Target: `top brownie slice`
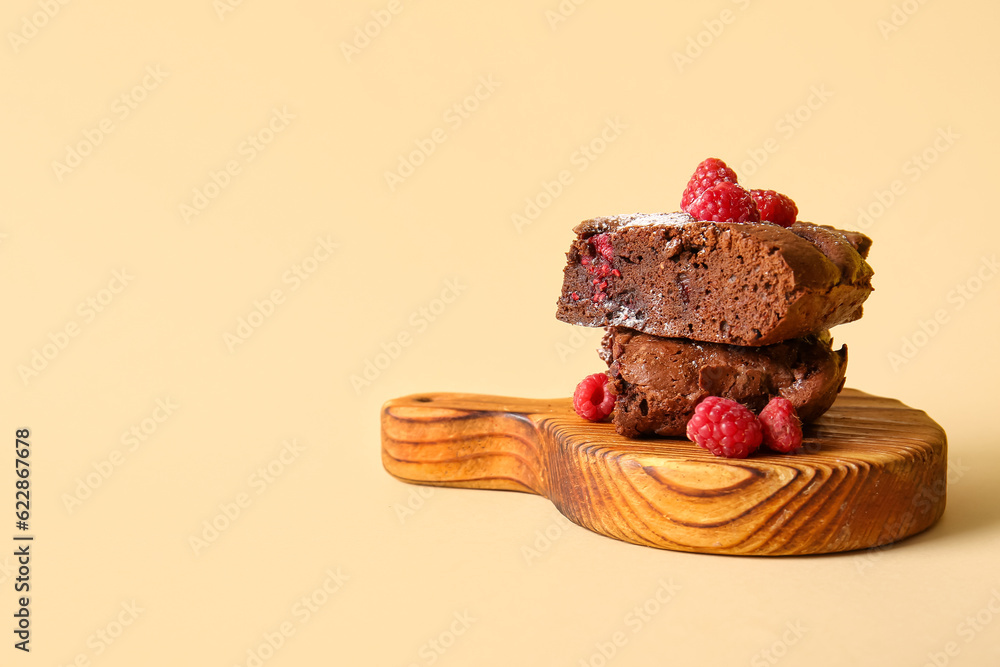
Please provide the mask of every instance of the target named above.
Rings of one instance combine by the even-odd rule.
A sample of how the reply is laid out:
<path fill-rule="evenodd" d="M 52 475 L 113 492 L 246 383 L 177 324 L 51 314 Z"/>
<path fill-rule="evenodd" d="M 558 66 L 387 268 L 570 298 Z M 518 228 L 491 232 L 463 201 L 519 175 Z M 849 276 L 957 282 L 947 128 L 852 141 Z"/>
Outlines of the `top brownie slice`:
<path fill-rule="evenodd" d="M 759 347 L 810 334 L 862 317 L 862 305 L 870 293 L 873 271 L 865 260 L 872 241 L 862 234 L 804 222 L 785 228 L 776 225 L 696 221 L 686 213 L 637 214 L 597 218 L 583 222 L 574 229 L 577 236 L 568 253 L 556 318 L 571 324 L 597 327 L 624 326 L 652 335 Z"/>

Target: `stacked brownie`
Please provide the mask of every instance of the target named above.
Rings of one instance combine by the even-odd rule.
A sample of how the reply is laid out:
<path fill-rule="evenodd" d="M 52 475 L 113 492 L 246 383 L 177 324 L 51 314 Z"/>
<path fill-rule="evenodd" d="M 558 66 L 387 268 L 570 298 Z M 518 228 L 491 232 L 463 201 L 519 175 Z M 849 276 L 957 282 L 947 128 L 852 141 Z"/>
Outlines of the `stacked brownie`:
<path fill-rule="evenodd" d="M 871 292 L 872 269 L 865 260 L 872 241 L 864 235 L 799 221 L 787 227 L 767 222 L 724 222 L 699 220 L 685 212 L 665 214 L 638 214 L 596 218 L 578 224 L 568 255 L 556 318 L 571 324 L 607 328 L 600 355 L 608 365 L 611 389 L 617 396 L 613 417 L 617 432 L 630 437 L 652 434 L 667 436 L 682 435 L 696 405 L 708 395 L 734 399 L 757 412 L 775 395 L 789 399 L 803 423 L 813 420 L 828 409 L 843 386 L 847 359 L 846 347 L 834 350 L 828 328 L 861 318 L 863 303 Z"/>

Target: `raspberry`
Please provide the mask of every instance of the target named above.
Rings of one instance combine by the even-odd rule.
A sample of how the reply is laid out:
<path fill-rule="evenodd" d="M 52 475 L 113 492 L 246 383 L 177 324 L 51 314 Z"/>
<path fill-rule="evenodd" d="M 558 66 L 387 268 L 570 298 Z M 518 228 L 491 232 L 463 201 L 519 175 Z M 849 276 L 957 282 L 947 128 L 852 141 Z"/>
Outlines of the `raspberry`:
<path fill-rule="evenodd" d="M 686 210 L 690 214 L 698 220 L 723 222 L 754 223 L 760 222 L 760 214 L 755 203 L 749 192 L 737 184 L 729 182 L 720 182 L 702 193 Z"/>
<path fill-rule="evenodd" d="M 598 234 L 590 238 L 589 242 L 594 249 L 596 253 L 609 263 L 613 262 L 614 256 L 614 251 L 609 236 L 605 233 L 603 234 Z"/>
<path fill-rule="evenodd" d="M 753 189 L 750 193 L 759 210 L 761 220 L 779 225 L 783 227 L 789 227 L 795 223 L 798 212 L 797 206 L 792 199 L 773 190 L 767 190 Z"/>
<path fill-rule="evenodd" d="M 757 449 L 762 441 L 761 425 L 756 416 L 745 406 L 733 400 L 714 396 L 710 396 L 701 401 L 695 408 L 695 412 L 687 424 L 687 437 L 716 456 L 732 458 L 744 458 Z"/>
<path fill-rule="evenodd" d="M 595 303 L 600 303 L 607 298 L 607 289 L 611 279 L 621 277 L 621 272 L 613 266 L 614 252 L 611 241 L 607 233 L 593 235 L 588 240 L 588 244 L 594 255 L 581 257 L 580 263 L 587 268 L 587 272 L 592 276 L 592 282 L 594 293 L 591 300 Z"/>
<path fill-rule="evenodd" d="M 803 437 L 800 422 L 795 412 L 794 405 L 786 398 L 778 396 L 771 399 L 759 416 L 763 437 L 763 443 L 772 450 L 783 453 L 790 453 L 801 447 Z"/>
<path fill-rule="evenodd" d="M 573 398 L 573 402 L 576 413 L 583 418 L 595 422 L 603 420 L 613 412 L 616 396 L 607 390 L 608 378 L 605 373 L 596 373 L 586 377 L 577 385 Z"/>
<path fill-rule="evenodd" d="M 720 182 L 727 181 L 727 182 L 737 183 L 737 174 L 721 160 L 716 158 L 707 158 L 700 163 L 690 179 L 682 196 L 681 205 L 681 210 L 687 210 L 688 206 L 703 192 Z"/>

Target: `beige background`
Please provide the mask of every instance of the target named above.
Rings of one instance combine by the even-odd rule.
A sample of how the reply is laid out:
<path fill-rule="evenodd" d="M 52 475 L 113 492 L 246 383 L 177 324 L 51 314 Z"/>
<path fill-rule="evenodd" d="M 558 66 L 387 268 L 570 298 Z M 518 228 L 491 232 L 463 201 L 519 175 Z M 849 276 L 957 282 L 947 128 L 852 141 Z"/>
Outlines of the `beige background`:
<path fill-rule="evenodd" d="M 628 3 L 521 0 L 506 3 L 206 0 L 167 4 L 10 0 L 2 9 L 0 235 L 4 343 L 0 429 L 12 446 L 16 427 L 32 431 L 32 653 L 15 651 L 8 631 L 0 665 L 327 665 L 1000 664 L 1000 457 L 996 425 L 998 304 L 996 198 L 998 7 L 993 1 Z M 790 193 L 805 219 L 868 231 L 878 286 L 862 320 L 834 331 L 850 348 L 849 385 L 925 409 L 949 431 L 952 478 L 948 511 L 939 526 L 892 549 L 827 557 L 754 559 L 671 553 L 619 543 L 565 523 L 547 500 L 523 494 L 409 487 L 390 478 L 379 465 L 378 407 L 390 397 L 433 389 L 544 397 L 567 395 L 583 375 L 603 368 L 594 351 L 601 332 L 577 332 L 553 318 L 563 256 L 576 221 L 605 213 L 674 210 L 690 172 L 707 155 L 725 158 L 747 184 Z M 13 556 L 0 556 L 0 609 L 13 627 Z M 384 175 L 435 138 L 435 150 L 392 189 Z M 6 534 L 0 554 L 13 552 L 13 453 L 7 450 Z M 544 187 L 563 173 L 562 192 L 547 200 Z"/>

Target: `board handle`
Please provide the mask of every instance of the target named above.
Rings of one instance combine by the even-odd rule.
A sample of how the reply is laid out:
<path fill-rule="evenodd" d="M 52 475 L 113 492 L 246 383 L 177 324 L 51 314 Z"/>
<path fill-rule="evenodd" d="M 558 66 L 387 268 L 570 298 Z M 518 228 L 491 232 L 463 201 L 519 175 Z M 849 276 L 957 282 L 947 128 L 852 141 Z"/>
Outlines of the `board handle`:
<path fill-rule="evenodd" d="M 382 459 L 384 467 L 391 475 L 406 482 L 431 485 L 521 491 L 547 496 L 545 448 L 542 433 L 538 427 L 538 415 L 566 409 L 566 399 L 549 401 L 450 393 L 413 394 L 384 403 L 381 414 Z"/>

